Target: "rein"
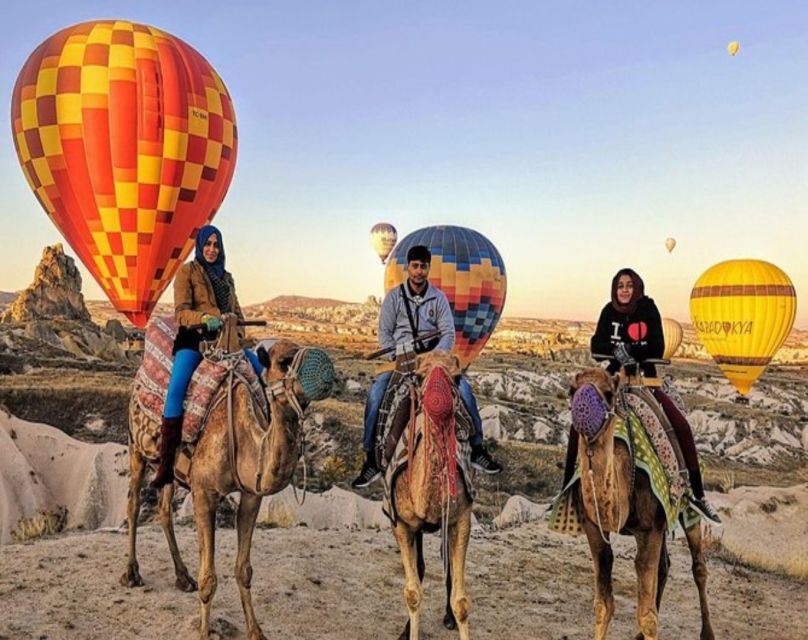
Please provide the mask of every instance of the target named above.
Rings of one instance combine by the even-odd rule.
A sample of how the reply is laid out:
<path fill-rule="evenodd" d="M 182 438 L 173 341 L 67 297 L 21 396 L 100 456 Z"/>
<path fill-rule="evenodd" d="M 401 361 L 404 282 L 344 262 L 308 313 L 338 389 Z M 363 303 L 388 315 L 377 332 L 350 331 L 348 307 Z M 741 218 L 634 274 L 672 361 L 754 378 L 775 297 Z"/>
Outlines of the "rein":
<path fill-rule="evenodd" d="M 255 477 L 255 491 L 245 487 L 239 475 L 237 465 L 237 449 L 233 411 L 233 390 L 235 386 L 234 377 L 245 383 L 243 376 L 235 371 L 234 365 L 230 370 L 227 381 L 228 450 L 228 456 L 235 484 L 242 493 L 257 495 L 262 494 L 262 472 L 266 455 L 267 443 L 272 430 L 272 423 L 263 419 L 258 421 L 259 427 L 263 432 L 258 445 L 258 458 Z M 308 475 L 305 454 L 305 434 L 303 427 L 305 411 L 300 404 L 294 392 L 294 386 L 303 357 L 308 348 L 303 347 L 297 351 L 288 372 L 284 376 L 267 387 L 266 392 L 269 403 L 283 395 L 296 413 L 301 430 L 299 435 L 300 447 L 299 456 L 303 458 L 304 470 L 303 500 L 297 503 L 301 506 L 305 501 Z M 288 425 L 286 429 L 290 438 L 296 437 Z M 297 501 L 297 491 L 293 481 L 293 490 Z M 251 395 L 251 401 L 255 410 L 255 400 Z M 257 415 L 264 416 L 263 411 L 259 411 Z"/>

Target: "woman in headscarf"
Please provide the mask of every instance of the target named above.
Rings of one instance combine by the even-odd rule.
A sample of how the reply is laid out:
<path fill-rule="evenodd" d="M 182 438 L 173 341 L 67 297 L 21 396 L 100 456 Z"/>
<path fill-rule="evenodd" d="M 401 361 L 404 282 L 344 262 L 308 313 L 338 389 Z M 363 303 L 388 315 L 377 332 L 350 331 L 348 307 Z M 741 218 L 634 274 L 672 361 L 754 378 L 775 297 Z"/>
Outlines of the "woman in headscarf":
<path fill-rule="evenodd" d="M 624 365 L 630 374 L 635 372 L 638 365 L 645 377 L 654 378 L 658 375 L 654 364 L 645 363 L 645 359 L 660 359 L 664 352 L 664 341 L 661 316 L 652 298 L 645 295 L 643 279 L 631 268 L 622 268 L 613 278 L 611 288 L 611 300 L 602 309 L 596 330 L 590 342 L 591 354 L 612 356 L 607 369 L 610 373 L 616 373 Z M 692 492 L 690 503 L 696 511 L 714 523 L 721 523 L 720 518 L 705 496 L 695 443 L 689 423 L 681 411 L 658 385 L 650 388 L 674 429 L 689 475 Z M 578 436 L 571 428 L 570 433 L 563 486 L 567 484 L 573 475 L 578 451 Z"/>
<path fill-rule="evenodd" d="M 227 314 L 235 314 L 240 320 L 244 317 L 237 299 L 232 275 L 225 270 L 225 252 L 220 231 L 212 225 L 206 225 L 199 230 L 196 237 L 194 259 L 180 267 L 174 281 L 174 296 L 175 318 L 180 325 L 173 349 L 174 360 L 161 425 L 160 455 L 159 468 L 151 484 L 152 488 L 159 488 L 174 480 L 173 468 L 175 452 L 181 441 L 184 398 L 193 373 L 202 360 L 200 345 L 203 340 L 213 339 L 222 325 L 222 318 Z M 254 352 L 244 349 L 258 375 L 264 370 Z M 204 323 L 205 331 L 199 331 L 187 327 Z"/>

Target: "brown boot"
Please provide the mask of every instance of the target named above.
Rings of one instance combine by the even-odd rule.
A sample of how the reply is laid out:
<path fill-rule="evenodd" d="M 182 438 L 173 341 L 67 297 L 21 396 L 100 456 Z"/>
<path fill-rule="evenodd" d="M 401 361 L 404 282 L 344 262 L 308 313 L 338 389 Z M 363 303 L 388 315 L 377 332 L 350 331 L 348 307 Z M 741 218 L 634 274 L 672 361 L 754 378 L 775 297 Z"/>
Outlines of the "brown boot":
<path fill-rule="evenodd" d="M 173 470 L 175 458 L 175 452 L 181 441 L 182 435 L 182 416 L 175 418 L 163 418 L 161 426 L 160 453 L 159 466 L 154 478 L 150 484 L 150 488 L 159 490 L 165 485 L 174 481 L 174 474 Z"/>

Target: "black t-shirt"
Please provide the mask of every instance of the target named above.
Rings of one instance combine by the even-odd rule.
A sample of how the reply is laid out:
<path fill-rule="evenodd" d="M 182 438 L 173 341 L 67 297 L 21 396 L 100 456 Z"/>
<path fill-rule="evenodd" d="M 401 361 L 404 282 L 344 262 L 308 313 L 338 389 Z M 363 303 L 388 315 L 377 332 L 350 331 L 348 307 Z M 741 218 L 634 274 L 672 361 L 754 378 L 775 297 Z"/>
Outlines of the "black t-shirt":
<path fill-rule="evenodd" d="M 616 344 L 620 342 L 624 343 L 632 357 L 640 363 L 644 360 L 661 358 L 664 352 L 664 340 L 661 317 L 653 299 L 645 296 L 638 301 L 635 311 L 631 315 L 618 312 L 609 301 L 601 312 L 596 330 L 591 339 L 590 347 L 593 354 L 611 355 Z M 656 377 L 656 366 L 650 365 L 642 365 L 643 374 L 648 377 Z M 613 374 L 620 369 L 620 363 L 611 360 L 608 369 Z"/>

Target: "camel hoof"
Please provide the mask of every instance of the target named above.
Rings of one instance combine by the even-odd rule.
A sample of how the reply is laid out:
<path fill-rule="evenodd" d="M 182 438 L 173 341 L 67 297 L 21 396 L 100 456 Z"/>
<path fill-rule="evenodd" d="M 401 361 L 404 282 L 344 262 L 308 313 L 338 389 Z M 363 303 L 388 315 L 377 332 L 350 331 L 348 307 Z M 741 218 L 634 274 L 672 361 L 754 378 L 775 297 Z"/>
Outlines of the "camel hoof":
<path fill-rule="evenodd" d="M 175 585 L 177 589 L 184 592 L 189 593 L 197 591 L 198 587 L 197 583 L 189 574 L 181 575 L 181 574 L 176 577 Z"/>
<path fill-rule="evenodd" d="M 447 611 L 443 619 L 443 623 L 444 627 L 448 630 L 457 630 L 457 623 L 454 615 L 452 611 Z"/>
<path fill-rule="evenodd" d="M 129 566 L 120 579 L 120 583 L 122 586 L 131 588 L 145 586 L 137 568 L 132 566 Z"/>

